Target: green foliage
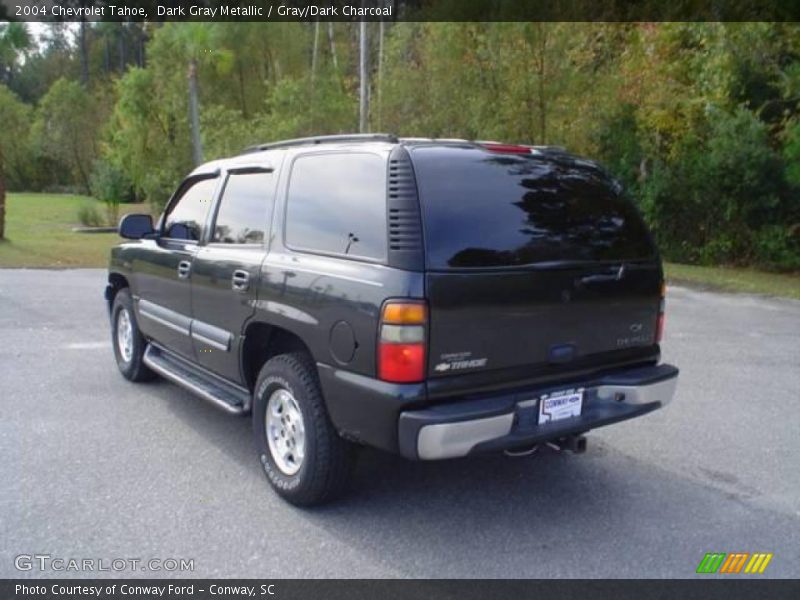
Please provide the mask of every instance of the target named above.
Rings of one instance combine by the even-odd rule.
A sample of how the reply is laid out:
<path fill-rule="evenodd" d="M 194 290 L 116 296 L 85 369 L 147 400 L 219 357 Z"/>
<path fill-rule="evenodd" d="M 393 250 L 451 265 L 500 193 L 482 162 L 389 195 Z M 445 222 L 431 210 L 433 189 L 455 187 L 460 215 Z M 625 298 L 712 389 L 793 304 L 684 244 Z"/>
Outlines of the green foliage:
<path fill-rule="evenodd" d="M 90 186 L 89 179 L 92 163 L 98 155 L 98 136 L 102 121 L 102 114 L 99 110 L 95 98 L 77 82 L 61 78 L 55 82 L 40 102 L 33 130 L 35 148 L 42 156 L 68 168 L 72 177 L 72 181 L 88 194 Z"/>
<path fill-rule="evenodd" d="M 751 111 L 739 108 L 730 113 L 718 110 L 709 111 L 706 136 L 688 135 L 674 146 L 673 157 L 655 162 L 652 175 L 640 184 L 643 209 L 654 230 L 665 255 L 674 260 L 706 264 L 748 262 L 755 257 L 755 242 L 753 228 L 778 223 L 786 208 L 781 198 L 782 186 L 782 166 L 778 156 L 770 146 L 767 128 Z"/>
<path fill-rule="evenodd" d="M 0 82 L 8 82 L 13 76 L 16 65 L 21 55 L 29 50 L 31 46 L 31 38 L 28 32 L 26 24 L 22 23 L 13 22 L 11 23 L 0 24 Z"/>
<path fill-rule="evenodd" d="M 652 228 L 666 258 L 694 263 L 755 265 L 782 270 L 800 269 L 800 25 L 792 23 L 577 23 L 521 22 L 510 19 L 503 22 L 387 22 L 380 58 L 377 23 L 370 23 L 371 127 L 408 136 L 453 137 L 558 145 L 602 161 L 625 185 Z M 96 24 L 87 26 L 89 85 L 79 86 L 81 56 L 66 27 L 53 23 L 40 48 L 7 43 L 0 64 L 16 97 L 0 86 L 0 143 L 6 151 L 7 180 L 16 188 L 90 187 L 100 197 L 117 198 L 128 185 L 158 213 L 183 177 L 193 168 L 188 67 L 195 65 L 201 144 L 206 160 L 236 154 L 249 145 L 297 136 L 356 131 L 358 123 L 358 23 L 199 23 L 154 24 Z"/>
<path fill-rule="evenodd" d="M 191 168 L 187 112 L 181 91 L 176 90 L 171 81 L 161 79 L 154 69 L 132 68 L 117 82 L 116 89 L 117 101 L 106 129 L 106 159 L 131 181 L 137 195 L 149 201 L 158 212 L 166 202 L 179 181 Z"/>
<path fill-rule="evenodd" d="M 80 206 L 77 213 L 77 218 L 81 224 L 87 227 L 99 227 L 105 224 L 100 211 L 94 203 L 85 203 Z"/>
<path fill-rule="evenodd" d="M 114 165 L 104 160 L 96 160 L 93 166 L 90 178 L 90 188 L 92 196 L 101 201 L 107 203 L 129 203 L 135 200 L 132 188 L 132 184 L 123 171 Z"/>
<path fill-rule="evenodd" d="M 645 156 L 637 127 L 635 106 L 628 104 L 623 104 L 612 114 L 600 123 L 595 132 L 592 141 L 597 150 L 597 156 L 624 184 L 630 194 L 636 197 L 639 188 L 640 178 L 645 178 L 647 165 Z"/>
<path fill-rule="evenodd" d="M 783 149 L 783 155 L 786 167 L 786 178 L 789 183 L 800 190 L 800 119 L 795 118 L 787 124 L 785 131 L 785 141 Z"/>
<path fill-rule="evenodd" d="M 0 84 L 0 139 L 0 146 L 3 163 L 1 167 L 6 179 L 6 186 L 10 189 L 21 189 L 32 179 L 31 167 L 30 124 L 32 108 L 23 103 L 4 85 Z"/>
<path fill-rule="evenodd" d="M 119 219 L 119 203 L 129 203 L 135 200 L 132 185 L 130 181 L 122 170 L 105 160 L 98 160 L 94 163 L 90 179 L 90 188 L 93 196 L 104 203 L 106 208 L 106 221 L 109 226 L 115 226 Z"/>
<path fill-rule="evenodd" d="M 766 267 L 773 270 L 784 271 L 800 271 L 800 226 L 796 225 L 789 227 L 779 224 L 765 226 L 758 230 L 753 237 L 754 254 L 752 262 Z"/>

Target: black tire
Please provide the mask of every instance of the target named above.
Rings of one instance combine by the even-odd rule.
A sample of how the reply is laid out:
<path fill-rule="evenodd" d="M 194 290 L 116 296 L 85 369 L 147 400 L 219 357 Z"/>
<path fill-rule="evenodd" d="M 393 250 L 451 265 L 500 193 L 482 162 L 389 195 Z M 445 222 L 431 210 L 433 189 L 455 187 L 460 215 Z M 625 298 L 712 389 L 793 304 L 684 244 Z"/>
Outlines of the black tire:
<path fill-rule="evenodd" d="M 143 363 L 143 357 L 146 346 L 146 342 L 139 330 L 134 311 L 132 298 L 128 288 L 123 288 L 116 293 L 112 308 L 111 319 L 112 345 L 117 364 L 122 375 L 127 379 L 134 382 L 141 382 L 151 380 L 157 375 Z M 120 314 L 126 310 L 131 327 L 131 337 L 132 345 L 130 355 L 127 359 L 123 354 L 118 341 L 118 328 L 120 324 Z"/>
<path fill-rule="evenodd" d="M 268 361 L 261 369 L 255 388 L 252 416 L 256 446 L 267 479 L 278 494 L 291 504 L 298 506 L 316 505 L 333 500 L 346 489 L 355 458 L 354 446 L 340 437 L 333 426 L 326 410 L 315 366 L 310 357 L 304 353 L 290 353 L 276 356 Z M 289 474 L 280 468 L 270 448 L 266 422 L 268 405 L 271 397 L 282 389 L 288 391 L 296 402 L 303 419 L 304 437 L 304 455 L 296 473 Z"/>

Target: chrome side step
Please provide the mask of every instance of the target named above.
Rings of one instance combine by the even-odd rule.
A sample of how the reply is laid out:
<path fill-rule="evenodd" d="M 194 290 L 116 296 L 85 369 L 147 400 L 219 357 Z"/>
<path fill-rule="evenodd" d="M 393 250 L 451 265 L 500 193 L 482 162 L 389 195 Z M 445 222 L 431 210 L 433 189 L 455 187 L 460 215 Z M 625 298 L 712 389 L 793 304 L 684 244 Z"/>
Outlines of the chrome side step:
<path fill-rule="evenodd" d="M 247 391 L 232 384 L 228 383 L 180 358 L 149 343 L 143 358 L 143 363 L 158 374 L 231 414 L 243 414 L 249 408 L 250 396 Z"/>

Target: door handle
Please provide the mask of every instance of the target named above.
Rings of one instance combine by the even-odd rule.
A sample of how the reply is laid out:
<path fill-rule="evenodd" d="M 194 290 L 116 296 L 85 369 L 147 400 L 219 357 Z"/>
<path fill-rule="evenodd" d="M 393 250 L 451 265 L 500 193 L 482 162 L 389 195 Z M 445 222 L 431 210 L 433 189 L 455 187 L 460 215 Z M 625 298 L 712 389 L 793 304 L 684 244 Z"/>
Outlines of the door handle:
<path fill-rule="evenodd" d="M 190 275 L 191 267 L 191 263 L 188 261 L 180 261 L 178 264 L 177 270 L 179 278 L 184 279 L 188 278 Z"/>
<path fill-rule="evenodd" d="M 232 289 L 242 292 L 247 291 L 249 287 L 250 274 L 246 271 L 242 270 L 234 270 L 232 277 Z"/>
<path fill-rule="evenodd" d="M 623 264 L 617 269 L 612 269 L 611 271 L 604 274 L 596 274 L 582 277 L 577 280 L 578 287 L 595 283 L 601 283 L 617 281 L 621 281 L 626 274 L 625 265 Z"/>

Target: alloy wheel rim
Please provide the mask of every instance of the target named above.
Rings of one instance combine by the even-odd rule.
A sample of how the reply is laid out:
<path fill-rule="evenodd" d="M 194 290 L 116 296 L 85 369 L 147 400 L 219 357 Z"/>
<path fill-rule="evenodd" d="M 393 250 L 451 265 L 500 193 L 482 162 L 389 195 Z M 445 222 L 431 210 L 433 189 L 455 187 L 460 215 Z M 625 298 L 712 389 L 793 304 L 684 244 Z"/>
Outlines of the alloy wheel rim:
<path fill-rule="evenodd" d="M 294 396 L 284 388 L 279 388 L 272 393 L 268 401 L 265 420 L 265 428 L 270 452 L 277 467 L 285 474 L 290 476 L 296 474 L 302 466 L 305 452 L 305 428 L 301 410 Z"/>
<path fill-rule="evenodd" d="M 117 343 L 120 354 L 125 362 L 130 362 L 133 355 L 133 330 L 132 323 L 128 309 L 121 309 L 117 317 Z"/>

